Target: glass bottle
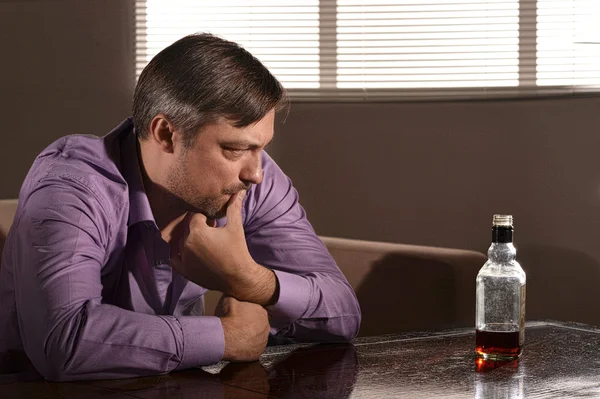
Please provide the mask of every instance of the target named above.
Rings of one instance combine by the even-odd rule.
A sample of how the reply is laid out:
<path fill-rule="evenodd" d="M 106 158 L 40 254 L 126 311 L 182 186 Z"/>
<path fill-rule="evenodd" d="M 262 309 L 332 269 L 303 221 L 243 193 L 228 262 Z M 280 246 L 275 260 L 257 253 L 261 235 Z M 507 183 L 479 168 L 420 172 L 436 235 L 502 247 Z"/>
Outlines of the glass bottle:
<path fill-rule="evenodd" d="M 492 243 L 488 251 L 488 260 L 479 271 L 476 281 L 476 354 L 486 360 L 513 360 L 518 358 L 521 354 L 524 338 L 525 308 L 526 276 L 520 265 L 516 260 L 516 250 L 513 244 L 513 219 L 511 215 L 493 215 Z"/>

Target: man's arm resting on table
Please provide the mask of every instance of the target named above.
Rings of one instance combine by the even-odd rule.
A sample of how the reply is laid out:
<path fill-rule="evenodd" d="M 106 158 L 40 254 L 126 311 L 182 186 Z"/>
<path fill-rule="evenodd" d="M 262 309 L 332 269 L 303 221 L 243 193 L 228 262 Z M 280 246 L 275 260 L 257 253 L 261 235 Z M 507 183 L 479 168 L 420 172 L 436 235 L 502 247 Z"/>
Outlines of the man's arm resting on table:
<path fill-rule="evenodd" d="M 16 222 L 9 250 L 15 266 L 16 296 L 21 336 L 25 351 L 35 367 L 46 378 L 60 381 L 86 379 L 119 378 L 167 373 L 173 370 L 218 362 L 224 354 L 224 334 L 221 320 L 216 317 L 185 316 L 181 317 L 151 315 L 133 312 L 103 303 L 100 277 L 109 223 L 102 206 L 94 200 L 92 195 L 79 185 L 59 182 L 58 186 L 48 186 L 37 191 L 29 197 L 22 217 Z"/>

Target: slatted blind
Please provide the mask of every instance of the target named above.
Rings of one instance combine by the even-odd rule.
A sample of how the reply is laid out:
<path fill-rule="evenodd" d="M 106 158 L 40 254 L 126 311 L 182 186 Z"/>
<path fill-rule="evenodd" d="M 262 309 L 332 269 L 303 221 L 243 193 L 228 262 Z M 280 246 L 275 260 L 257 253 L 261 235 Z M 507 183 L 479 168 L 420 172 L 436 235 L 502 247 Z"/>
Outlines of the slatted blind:
<path fill-rule="evenodd" d="M 289 89 L 298 88 L 315 89 L 319 87 L 319 0 L 262 0 L 258 1 L 238 0 L 148 0 L 136 3 L 137 41 L 136 68 L 138 77 L 145 65 L 162 49 L 185 35 L 197 32 L 209 32 L 240 44 L 261 60 L 278 79 Z"/>
<path fill-rule="evenodd" d="M 338 88 L 388 88 L 479 87 L 518 86 L 519 16 L 518 0 L 472 0 L 468 3 L 458 4 L 456 0 L 418 1 L 406 2 L 378 0 L 376 5 L 365 5 L 363 0 L 338 0 Z"/>
<path fill-rule="evenodd" d="M 600 0 L 276 0 L 137 0 L 136 5 L 136 60 L 137 76 L 152 57 L 175 40 L 193 32 L 209 32 L 241 44 L 264 63 L 289 91 L 293 100 L 373 100 L 378 101 L 410 99 L 491 98 L 600 91 Z"/>
<path fill-rule="evenodd" d="M 600 0 L 538 0 L 537 14 L 537 86 L 587 86 L 591 89 L 600 84 Z"/>

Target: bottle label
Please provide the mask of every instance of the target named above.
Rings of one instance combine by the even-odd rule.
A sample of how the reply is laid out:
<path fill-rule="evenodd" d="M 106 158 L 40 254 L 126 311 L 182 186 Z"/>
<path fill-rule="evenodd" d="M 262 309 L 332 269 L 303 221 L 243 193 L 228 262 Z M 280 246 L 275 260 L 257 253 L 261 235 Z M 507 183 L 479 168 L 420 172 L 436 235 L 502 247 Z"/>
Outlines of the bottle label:
<path fill-rule="evenodd" d="M 525 315 L 526 293 L 526 284 L 525 284 L 521 286 L 521 296 L 520 306 L 519 329 L 519 344 L 521 347 L 524 343 L 525 323 Z"/>

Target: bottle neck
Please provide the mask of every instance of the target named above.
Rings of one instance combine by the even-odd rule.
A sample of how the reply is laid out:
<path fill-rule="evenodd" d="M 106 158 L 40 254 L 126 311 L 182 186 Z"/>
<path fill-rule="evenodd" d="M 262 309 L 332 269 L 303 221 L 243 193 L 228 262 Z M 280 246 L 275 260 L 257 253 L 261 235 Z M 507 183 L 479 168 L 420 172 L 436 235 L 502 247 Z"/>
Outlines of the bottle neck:
<path fill-rule="evenodd" d="M 492 243 L 488 251 L 488 257 L 492 262 L 502 264 L 509 263 L 515 260 L 516 256 L 516 250 L 512 243 L 513 233 L 512 227 L 508 226 L 494 226 L 492 229 Z"/>
<path fill-rule="evenodd" d="M 512 243 L 513 239 L 513 228 L 509 226 L 493 226 L 492 231 L 492 244 L 505 244 Z"/>

